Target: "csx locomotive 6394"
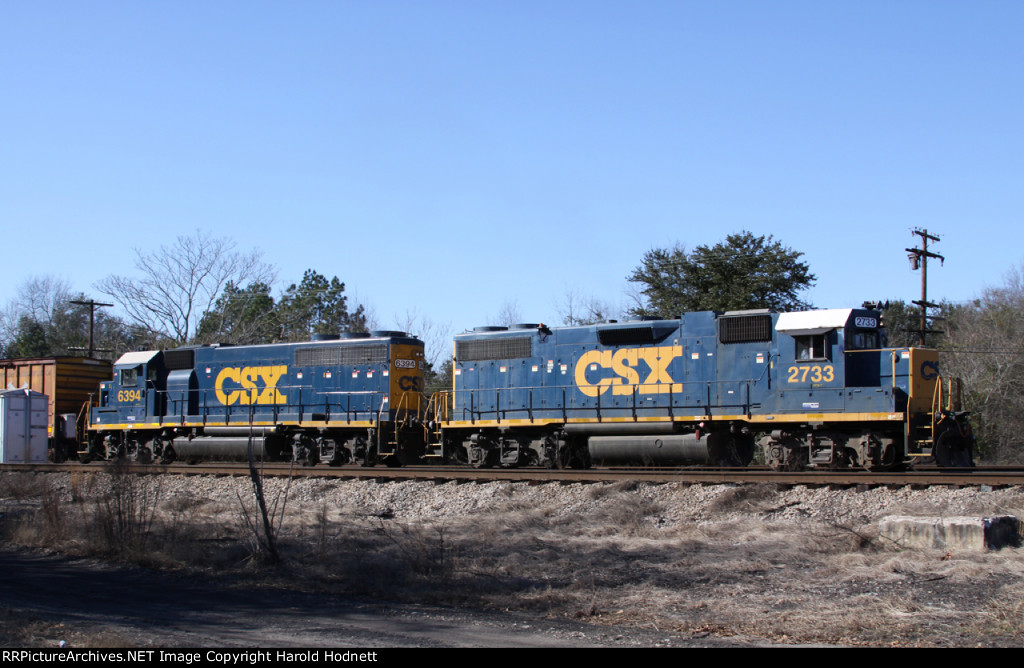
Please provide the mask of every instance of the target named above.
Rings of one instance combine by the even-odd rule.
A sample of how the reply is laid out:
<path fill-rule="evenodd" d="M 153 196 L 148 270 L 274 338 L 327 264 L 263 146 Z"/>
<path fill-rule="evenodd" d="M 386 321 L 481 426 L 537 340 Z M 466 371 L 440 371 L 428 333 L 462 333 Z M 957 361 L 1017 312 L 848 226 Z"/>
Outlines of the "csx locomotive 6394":
<path fill-rule="evenodd" d="M 101 457 L 126 456 L 146 460 L 151 458 L 191 460 L 246 457 L 251 443 L 256 456 L 270 459 L 295 458 L 310 465 L 324 458 L 330 463 L 400 463 L 400 457 L 415 456 L 422 450 L 421 406 L 424 372 L 423 342 L 402 332 L 379 331 L 314 342 L 244 346 L 205 346 L 124 354 L 114 365 L 114 379 L 101 385 L 98 406 L 91 411 L 88 455 Z"/>
<path fill-rule="evenodd" d="M 844 468 L 895 469 L 925 457 L 945 466 L 971 466 L 974 441 L 966 414 L 957 410 L 955 387 L 939 377 L 937 352 L 926 349 L 888 347 L 879 312 L 862 308 L 783 313 L 763 311 L 686 313 L 679 318 L 553 328 L 538 324 L 480 328 L 454 337 L 452 389 L 423 398 L 423 344 L 401 332 L 376 333 L 369 338 L 282 345 L 192 348 L 124 355 L 115 366 L 115 380 L 104 385 L 100 406 L 92 412 L 92 451 L 104 456 L 121 453 L 196 458 L 236 455 L 253 431 L 263 456 L 295 457 L 305 462 L 401 463 L 433 459 L 479 466 L 586 466 L 594 464 L 745 466 L 760 444 L 767 464 L 777 469 Z"/>

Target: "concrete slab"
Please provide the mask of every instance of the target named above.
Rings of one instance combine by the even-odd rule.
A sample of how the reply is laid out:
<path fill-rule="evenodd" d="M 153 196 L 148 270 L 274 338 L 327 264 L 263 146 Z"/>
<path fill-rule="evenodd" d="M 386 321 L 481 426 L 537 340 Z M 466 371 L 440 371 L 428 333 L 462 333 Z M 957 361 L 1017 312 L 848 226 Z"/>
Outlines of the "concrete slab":
<path fill-rule="evenodd" d="M 881 519 L 879 526 L 880 536 L 902 547 L 922 549 L 962 550 L 982 551 L 1010 546 L 1019 546 L 1021 542 L 1021 523 L 1016 517 L 1007 515 L 987 518 L 963 517 L 924 517 L 890 516 Z"/>

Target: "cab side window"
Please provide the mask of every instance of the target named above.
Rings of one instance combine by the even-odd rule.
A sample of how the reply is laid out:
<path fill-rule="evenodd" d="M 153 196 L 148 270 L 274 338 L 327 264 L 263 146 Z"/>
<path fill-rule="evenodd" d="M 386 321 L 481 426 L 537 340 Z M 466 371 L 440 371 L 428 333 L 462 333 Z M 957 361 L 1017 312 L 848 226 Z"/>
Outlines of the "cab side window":
<path fill-rule="evenodd" d="M 795 359 L 799 361 L 820 360 L 827 359 L 825 351 L 826 334 L 817 334 L 813 335 L 800 335 L 794 337 L 795 343 Z"/>
<path fill-rule="evenodd" d="M 120 370 L 120 385 L 123 387 L 133 387 L 137 385 L 138 373 L 138 367 L 134 368 Z"/>

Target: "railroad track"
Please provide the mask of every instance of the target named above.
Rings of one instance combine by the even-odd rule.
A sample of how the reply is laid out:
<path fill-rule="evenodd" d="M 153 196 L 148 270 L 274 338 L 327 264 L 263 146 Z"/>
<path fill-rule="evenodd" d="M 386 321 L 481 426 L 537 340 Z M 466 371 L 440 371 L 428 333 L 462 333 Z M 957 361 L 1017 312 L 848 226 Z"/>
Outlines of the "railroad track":
<path fill-rule="evenodd" d="M 570 469 L 512 468 L 477 469 L 441 466 L 414 466 L 398 468 L 349 466 L 337 467 L 303 467 L 286 463 L 267 463 L 261 467 L 262 474 L 269 477 L 304 476 L 357 479 L 459 481 L 524 481 L 536 483 L 609 482 L 628 480 L 657 483 L 680 482 L 696 484 L 747 483 L 773 483 L 782 485 L 895 486 L 906 485 L 972 487 L 984 486 L 997 487 L 1024 485 L 1024 467 L 982 467 L 971 469 L 944 469 L 926 468 L 908 472 L 822 471 L 778 472 L 760 466 L 739 469 L 687 468 L 616 469 L 612 468 Z M 141 474 L 202 475 L 229 476 L 250 474 L 245 463 L 219 462 L 219 463 L 152 465 L 129 464 L 127 470 Z M 0 471 L 45 472 L 104 472 L 110 464 L 96 462 L 88 464 L 71 463 L 57 464 L 0 464 Z"/>

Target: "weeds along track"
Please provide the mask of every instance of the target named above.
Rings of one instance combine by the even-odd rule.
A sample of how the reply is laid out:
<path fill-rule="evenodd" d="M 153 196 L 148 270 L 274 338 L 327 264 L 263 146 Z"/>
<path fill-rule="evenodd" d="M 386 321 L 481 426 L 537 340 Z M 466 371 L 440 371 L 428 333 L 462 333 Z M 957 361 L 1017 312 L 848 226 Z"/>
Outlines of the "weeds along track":
<path fill-rule="evenodd" d="M 581 469 L 506 468 L 479 469 L 439 466 L 416 466 L 397 468 L 349 466 L 335 467 L 309 467 L 275 462 L 258 466 L 260 473 L 267 477 L 309 477 L 389 480 L 471 481 L 584 482 L 613 482 L 627 480 L 652 483 L 675 482 L 698 484 L 720 484 L 771 483 L 781 485 L 945 486 L 968 487 L 980 486 L 997 487 L 1024 485 L 1024 467 L 981 467 L 969 469 L 922 469 L 904 472 L 828 471 L 779 472 L 761 467 L 739 468 L 603 468 Z M 245 463 L 219 462 L 220 463 L 158 465 L 128 464 L 126 470 L 139 474 L 248 476 L 250 471 Z M 111 463 L 95 462 L 88 464 L 42 464 L 36 465 L 2 464 L 0 471 L 67 472 L 106 472 Z"/>
<path fill-rule="evenodd" d="M 741 637 L 775 643 L 824 643 L 840 645 L 1019 646 L 1024 635 L 1024 548 L 983 552 L 907 549 L 881 535 L 877 524 L 883 516 L 1024 515 L 1024 487 L 985 488 L 948 485 L 700 484 L 638 481 L 639 470 L 624 472 L 620 482 L 589 482 L 612 471 L 567 472 L 591 476 L 578 482 L 484 481 L 462 484 L 473 471 L 449 472 L 449 480 L 399 478 L 415 472 L 407 469 L 329 470 L 266 466 L 263 485 L 282 560 L 271 565 L 254 521 L 253 485 L 243 467 L 179 467 L 195 475 L 135 475 L 162 469 L 92 464 L 65 471 L 52 465 L 33 472 L 0 471 L 0 550 L 19 558 L 58 554 L 77 556 L 62 579 L 44 562 L 42 585 L 26 581 L 23 568 L 3 568 L 8 644 L 53 646 L 58 638 L 76 645 L 237 643 L 238 632 L 257 633 L 263 644 L 293 644 L 311 629 L 335 629 L 336 620 L 312 616 L 336 601 L 372 599 L 410 605 L 397 618 L 417 621 L 422 604 L 548 620 L 589 624 L 587 631 L 629 639 L 636 630 L 657 632 L 656 641 L 673 645 Z M 174 575 L 160 590 L 140 596 L 135 586 L 100 584 L 99 559 L 145 567 L 127 574 L 150 583 L 161 569 Z M 265 597 L 271 591 L 298 591 L 309 608 L 296 608 L 292 597 L 269 609 Z M 267 624 L 262 610 L 285 610 L 291 625 Z M 98 615 L 64 610 L 95 601 L 102 604 Z M 52 592 L 58 603 L 40 605 L 40 591 Z M 494 470 L 492 476 L 512 473 L 557 474 L 562 472 Z M 127 639 L 95 634 L 110 627 Z M 196 605 L 197 590 L 212 602 Z"/>

